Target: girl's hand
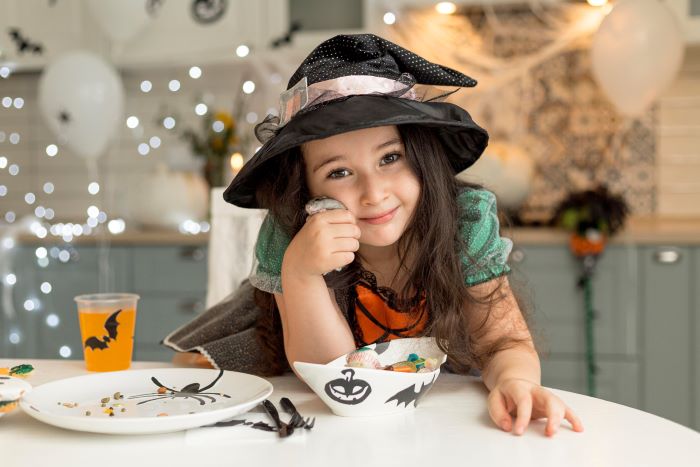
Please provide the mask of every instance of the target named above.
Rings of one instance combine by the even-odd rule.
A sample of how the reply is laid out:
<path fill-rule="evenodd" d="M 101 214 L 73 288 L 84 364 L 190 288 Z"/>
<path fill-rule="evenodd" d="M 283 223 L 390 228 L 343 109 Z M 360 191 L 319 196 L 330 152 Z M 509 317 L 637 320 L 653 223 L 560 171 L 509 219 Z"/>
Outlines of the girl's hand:
<path fill-rule="evenodd" d="M 335 209 L 321 212 L 309 217 L 305 224 L 292 240 L 285 253 L 283 261 L 285 267 L 291 267 L 295 274 L 310 276 L 318 276 L 351 263 L 355 257 L 355 253 L 359 248 L 360 228 L 357 226 L 355 216 L 348 210 Z"/>
<path fill-rule="evenodd" d="M 553 436 L 556 432 L 563 419 L 569 420 L 575 432 L 583 432 L 583 424 L 570 408 L 566 406 L 562 400 L 552 393 L 541 386 L 523 379 L 511 378 L 498 383 L 491 391 L 488 398 L 488 410 L 493 421 L 505 431 L 511 431 L 513 425 L 511 415 L 516 415 L 514 434 L 521 435 L 531 419 L 548 418 L 545 430 L 546 436 Z"/>

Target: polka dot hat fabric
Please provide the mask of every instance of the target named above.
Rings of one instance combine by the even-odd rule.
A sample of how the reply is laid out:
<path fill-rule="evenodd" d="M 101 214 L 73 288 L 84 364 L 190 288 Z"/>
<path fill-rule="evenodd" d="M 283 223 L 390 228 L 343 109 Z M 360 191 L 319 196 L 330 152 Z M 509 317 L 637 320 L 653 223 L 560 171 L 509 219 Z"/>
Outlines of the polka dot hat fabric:
<path fill-rule="evenodd" d="M 392 42 L 372 34 L 358 34 L 356 35 L 338 35 L 320 44 L 302 63 L 290 79 L 287 89 L 292 87 L 305 77 L 310 84 L 344 76 L 359 75 L 368 75 L 398 80 L 405 73 L 411 74 L 418 84 L 472 87 L 477 84 L 476 80 L 458 71 L 430 62 Z"/>

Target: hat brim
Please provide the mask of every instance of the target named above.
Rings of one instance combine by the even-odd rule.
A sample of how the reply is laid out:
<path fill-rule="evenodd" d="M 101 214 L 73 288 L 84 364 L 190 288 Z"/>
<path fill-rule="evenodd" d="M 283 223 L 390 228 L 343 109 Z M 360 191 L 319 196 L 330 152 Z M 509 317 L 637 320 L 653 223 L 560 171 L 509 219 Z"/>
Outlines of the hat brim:
<path fill-rule="evenodd" d="M 414 124 L 437 128 L 437 132 L 455 173 L 459 173 L 474 163 L 482 154 L 488 143 L 488 133 L 474 122 L 468 112 L 455 104 L 444 102 L 422 102 L 381 95 L 357 95 L 321 106 L 309 112 L 300 113 L 293 118 L 245 164 L 224 193 L 224 200 L 242 208 L 266 208 L 257 204 L 255 193 L 259 181 L 270 174 L 275 158 L 306 142 L 324 138 L 351 131 L 389 125 Z"/>

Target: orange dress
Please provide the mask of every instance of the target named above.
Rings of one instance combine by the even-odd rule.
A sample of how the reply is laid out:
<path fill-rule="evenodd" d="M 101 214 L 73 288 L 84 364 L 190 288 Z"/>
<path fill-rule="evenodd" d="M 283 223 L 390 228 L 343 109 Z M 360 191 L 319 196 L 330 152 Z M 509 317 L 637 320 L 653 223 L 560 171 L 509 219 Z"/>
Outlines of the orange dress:
<path fill-rule="evenodd" d="M 421 335 L 428 323 L 429 318 L 423 293 L 419 301 L 417 296 L 410 302 L 417 302 L 413 306 L 409 305 L 405 310 L 394 303 L 393 291 L 382 287 L 377 287 L 375 281 L 368 282 L 363 280 L 355 285 L 354 294 L 355 301 L 354 306 L 354 320 L 356 325 L 354 331 L 356 343 L 358 347 L 378 342 L 383 342 L 398 338 L 415 337 Z"/>

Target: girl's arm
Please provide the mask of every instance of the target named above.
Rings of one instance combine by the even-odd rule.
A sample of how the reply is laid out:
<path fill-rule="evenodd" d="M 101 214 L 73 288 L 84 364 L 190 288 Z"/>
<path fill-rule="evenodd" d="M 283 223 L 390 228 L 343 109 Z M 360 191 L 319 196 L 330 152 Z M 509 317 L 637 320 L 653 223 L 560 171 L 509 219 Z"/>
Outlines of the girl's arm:
<path fill-rule="evenodd" d="M 511 378 L 523 379 L 539 385 L 541 381 L 541 372 L 539 358 L 534 346 L 531 335 L 507 280 L 505 276 L 469 288 L 473 296 L 481 301 L 486 300 L 489 295 L 494 293 L 490 316 L 485 325 L 484 333 L 474 345 L 480 354 L 486 347 L 501 338 L 515 338 L 524 342 L 496 353 L 486 363 L 482 371 L 482 379 L 489 390 L 493 389 L 499 381 Z M 489 305 L 476 305 L 470 303 L 465 311 L 475 320 L 482 320 L 488 309 Z M 500 284 L 502 289 L 497 290 Z"/>
<path fill-rule="evenodd" d="M 488 399 L 489 414 L 496 425 L 507 431 L 513 430 L 516 435 L 522 434 L 531 419 L 548 418 L 544 434 L 553 436 L 564 418 L 570 422 L 574 431 L 583 431 L 583 425 L 571 409 L 565 405 L 563 401 L 540 385 L 541 375 L 540 362 L 525 321 L 506 278 L 502 277 L 470 288 L 472 295 L 483 300 L 502 284 L 502 288 L 495 292 L 491 313 L 485 325 L 484 332 L 474 344 L 478 353 L 501 338 L 513 337 L 524 342 L 497 352 L 486 361 L 482 373 L 483 380 L 490 392 Z M 483 320 L 489 304 L 476 306 L 471 304 L 465 306 L 465 311 L 471 319 Z M 517 417 L 513 425 L 512 416 Z"/>
<path fill-rule="evenodd" d="M 338 306 L 333 293 L 327 287 L 322 274 L 352 262 L 359 247 L 360 230 L 352 213 L 346 210 L 330 210 L 310 216 L 304 225 L 291 241 L 285 252 L 281 270 L 282 294 L 275 294 L 283 329 L 285 352 L 290 365 L 295 361 L 326 363 L 355 349 L 354 338 L 348 324 Z"/>
<path fill-rule="evenodd" d="M 353 334 L 335 300 L 333 291 L 328 289 L 322 277 L 312 278 L 306 280 L 290 275 L 285 276 L 284 271 L 282 278 L 284 294 L 275 294 L 276 302 L 280 313 L 283 331 L 285 352 L 291 368 L 295 371 L 292 362 L 299 361 L 324 364 L 355 349 Z"/>

